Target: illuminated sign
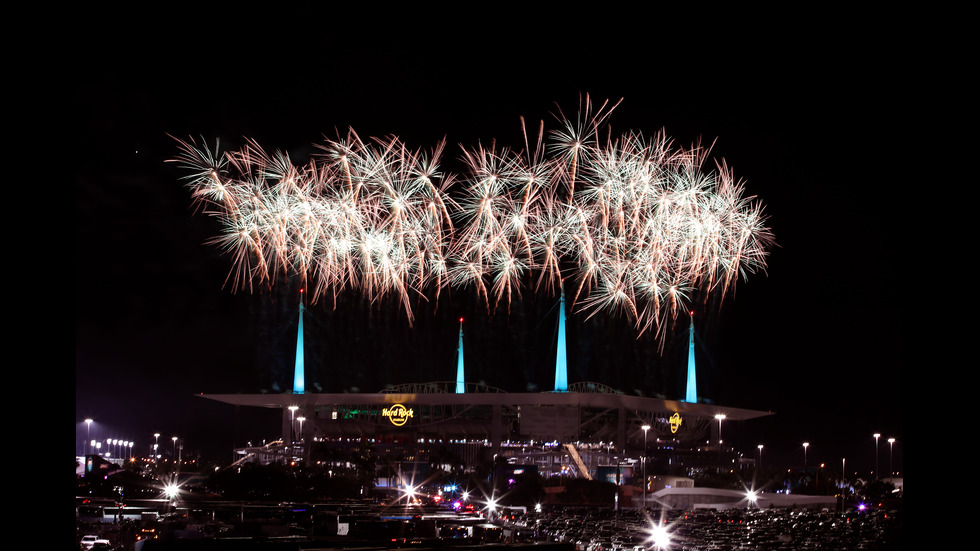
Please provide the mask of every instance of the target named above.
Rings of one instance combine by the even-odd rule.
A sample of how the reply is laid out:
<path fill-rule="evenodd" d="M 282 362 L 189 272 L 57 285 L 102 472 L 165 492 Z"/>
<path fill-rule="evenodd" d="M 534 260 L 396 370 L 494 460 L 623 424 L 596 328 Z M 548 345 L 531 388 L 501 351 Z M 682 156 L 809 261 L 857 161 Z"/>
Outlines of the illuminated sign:
<path fill-rule="evenodd" d="M 382 411 L 382 417 L 388 417 L 392 424 L 399 427 L 405 424 L 409 418 L 414 417 L 414 410 L 405 408 L 402 404 L 396 404 L 389 408 L 384 408 Z"/>
<path fill-rule="evenodd" d="M 676 433 L 680 427 L 683 421 L 679 414 L 680 413 L 675 412 L 669 419 L 670 427 L 672 433 Z"/>

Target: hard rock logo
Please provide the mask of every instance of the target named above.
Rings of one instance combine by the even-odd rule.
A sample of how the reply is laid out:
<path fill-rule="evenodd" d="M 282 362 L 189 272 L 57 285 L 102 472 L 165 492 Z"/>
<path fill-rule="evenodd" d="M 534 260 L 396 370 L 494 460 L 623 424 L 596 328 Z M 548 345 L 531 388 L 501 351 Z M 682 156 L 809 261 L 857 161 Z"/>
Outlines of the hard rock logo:
<path fill-rule="evenodd" d="M 389 418 L 392 424 L 399 427 L 405 424 L 409 418 L 414 417 L 414 410 L 405 408 L 402 404 L 396 404 L 389 408 L 384 408 L 382 411 L 382 416 Z"/>
<path fill-rule="evenodd" d="M 679 414 L 680 413 L 675 412 L 669 419 L 670 427 L 672 433 L 676 433 L 680 427 L 683 421 Z"/>

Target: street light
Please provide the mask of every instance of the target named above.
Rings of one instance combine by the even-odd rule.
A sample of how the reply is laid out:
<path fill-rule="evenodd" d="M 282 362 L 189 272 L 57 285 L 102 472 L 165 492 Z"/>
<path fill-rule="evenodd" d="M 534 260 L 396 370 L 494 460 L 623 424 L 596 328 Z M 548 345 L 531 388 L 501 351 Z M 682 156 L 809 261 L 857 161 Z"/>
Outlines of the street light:
<path fill-rule="evenodd" d="M 763 444 L 759 444 L 757 447 L 759 451 L 759 470 L 761 470 L 762 466 L 762 458 Z"/>
<path fill-rule="evenodd" d="M 646 467 L 647 445 L 647 437 L 648 431 L 651 427 L 648 423 L 640 426 L 644 433 L 644 444 L 642 461 L 643 481 L 643 504 L 644 508 L 646 507 L 647 479 Z"/>
<path fill-rule="evenodd" d="M 292 445 L 294 441 L 295 413 L 299 408 L 297 405 L 292 405 L 287 408 L 289 410 L 291 415 L 290 428 L 288 438 L 289 441 L 285 451 L 287 455 L 287 460 L 291 455 Z"/>
<path fill-rule="evenodd" d="M 296 419 L 299 423 L 299 430 L 298 437 L 301 444 L 301 452 L 305 454 L 305 448 L 302 446 L 305 446 L 305 442 L 303 436 L 303 424 L 306 419 L 305 416 L 301 416 Z"/>
<path fill-rule="evenodd" d="M 487 500 L 488 521 L 492 521 L 497 508 L 497 501 L 495 495 L 495 490 L 491 492 L 491 497 Z"/>
<path fill-rule="evenodd" d="M 83 421 L 86 423 L 87 429 L 87 436 L 86 443 L 90 442 L 91 441 L 90 436 L 90 428 L 93 421 L 93 419 L 91 418 L 87 418 Z M 86 449 L 86 453 L 90 450 Z"/>
<path fill-rule="evenodd" d="M 842 456 L 842 486 L 846 488 L 846 458 Z"/>
<path fill-rule="evenodd" d="M 153 434 L 155 441 L 153 448 L 154 452 L 154 460 L 156 463 L 156 459 L 159 459 L 158 450 L 158 446 L 160 434 L 159 432 Z"/>
<path fill-rule="evenodd" d="M 808 443 L 810 442 L 805 442 L 801 445 L 803 446 L 804 454 L 804 462 L 803 469 L 804 477 L 805 477 L 807 466 L 807 449 L 810 444 Z"/>
<path fill-rule="evenodd" d="M 890 466 L 889 477 L 894 476 L 893 463 L 893 445 L 895 441 L 895 438 L 888 438 L 888 442 L 890 446 L 889 458 L 890 462 Z"/>
<path fill-rule="evenodd" d="M 880 433 L 874 433 L 873 436 L 875 440 L 875 478 L 876 480 L 880 479 L 879 473 L 878 448 L 879 439 L 881 435 Z"/>
<path fill-rule="evenodd" d="M 290 434 L 290 444 L 293 440 L 293 429 L 295 421 L 295 413 L 298 409 L 298 406 L 294 405 L 287 407 L 290 411 L 291 415 Z"/>
<path fill-rule="evenodd" d="M 648 541 L 653 543 L 652 549 L 660 550 L 669 549 L 671 538 L 667 528 L 662 521 L 655 522 L 651 521 L 651 525 L 649 530 L 650 534 Z"/>
<path fill-rule="evenodd" d="M 716 414 L 715 417 L 718 421 L 719 429 L 718 439 L 719 445 L 719 450 L 721 449 L 722 439 L 722 421 L 727 418 L 725 414 Z"/>

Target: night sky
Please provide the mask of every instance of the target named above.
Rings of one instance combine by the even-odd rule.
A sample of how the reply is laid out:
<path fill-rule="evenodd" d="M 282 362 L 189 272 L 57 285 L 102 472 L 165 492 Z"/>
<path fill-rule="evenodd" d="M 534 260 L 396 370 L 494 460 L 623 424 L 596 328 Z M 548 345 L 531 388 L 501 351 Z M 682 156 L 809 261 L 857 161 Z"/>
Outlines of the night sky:
<path fill-rule="evenodd" d="M 895 436 L 895 468 L 903 468 L 903 380 L 907 342 L 898 290 L 904 278 L 893 267 L 900 234 L 891 220 L 892 186 L 878 171 L 888 156 L 879 71 L 859 46 L 812 47 L 807 35 L 672 49 L 658 53 L 620 48 L 561 57 L 544 44 L 518 48 L 401 46 L 388 42 L 353 43 L 338 37 L 314 40 L 286 56 L 271 47 L 207 53 L 190 44 L 155 49 L 136 61 L 107 44 L 90 52 L 100 62 L 74 84 L 79 128 L 76 178 L 76 453 L 87 435 L 83 418 L 93 417 L 92 437 L 135 440 L 137 452 L 152 443 L 154 432 L 183 437 L 186 448 L 228 458 L 232 447 L 278 435 L 275 412 L 243 410 L 197 398 L 198 393 L 272 392 L 289 387 L 295 335 L 295 294 L 285 285 L 255 294 L 235 292 L 224 284 L 231 262 L 206 241 L 218 233 L 217 222 L 194 212 L 178 166 L 165 162 L 179 153 L 173 135 L 237 149 L 250 137 L 268 150 L 285 150 L 296 164 L 308 160 L 315 144 L 353 128 L 363 137 L 397 135 L 411 147 L 429 149 L 445 136 L 444 171 L 459 172 L 459 146 L 490 142 L 522 148 L 520 117 L 555 128 L 555 105 L 574 113 L 585 92 L 596 102 L 623 100 L 610 119 L 614 132 L 664 130 L 679 145 L 714 141 L 712 159 L 724 159 L 764 205 L 776 240 L 767 271 L 742 282 L 718 310 L 698 321 L 700 393 L 717 404 L 776 412 L 774 417 L 724 428 L 724 438 L 749 455 L 764 443 L 764 464 L 800 467 L 803 441 L 810 441 L 808 460 L 866 472 L 874 465 L 874 432 L 882 433 L 880 469 L 887 470 L 887 438 Z M 455 292 L 419 309 L 412 328 L 394 304 L 370 304 L 352 292 L 342 296 L 336 308 L 325 301 L 309 307 L 307 364 L 324 391 L 378 391 L 384 384 L 453 379 L 458 317 L 466 316 L 466 361 L 473 378 L 511 391 L 546 390 L 553 379 L 554 297 L 527 291 L 509 313 L 480 311 L 465 293 Z M 621 319 L 586 320 L 571 316 L 570 381 L 593 380 L 633 393 L 680 398 L 684 334 L 670 336 L 661 355 L 651 335 L 640 337 Z"/>

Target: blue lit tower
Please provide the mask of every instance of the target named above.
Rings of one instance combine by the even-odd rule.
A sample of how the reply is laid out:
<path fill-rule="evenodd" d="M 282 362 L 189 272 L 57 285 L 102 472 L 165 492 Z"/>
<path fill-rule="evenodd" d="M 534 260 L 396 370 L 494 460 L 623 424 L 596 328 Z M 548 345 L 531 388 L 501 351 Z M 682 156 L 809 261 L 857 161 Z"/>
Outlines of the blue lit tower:
<path fill-rule="evenodd" d="M 693 313 L 692 311 L 691 321 L 689 329 L 689 349 L 688 360 L 687 381 L 685 401 L 692 403 L 698 402 L 695 356 L 694 334 Z"/>
<path fill-rule="evenodd" d="M 568 383 L 567 372 L 566 343 L 565 328 L 566 314 L 563 281 L 561 287 L 560 309 L 559 316 L 557 351 L 556 359 L 555 392 L 567 392 Z"/>
<path fill-rule="evenodd" d="M 305 307 L 303 296 L 304 290 L 300 289 L 300 296 L 299 320 L 296 347 L 296 355 L 294 373 L 293 394 L 304 394 L 305 390 L 304 344 L 304 329 L 303 322 Z"/>
<path fill-rule="evenodd" d="M 463 318 L 460 318 L 460 323 L 457 359 L 456 393 L 460 394 L 465 393 L 464 357 L 463 348 Z"/>

